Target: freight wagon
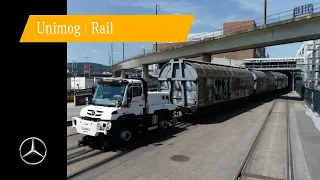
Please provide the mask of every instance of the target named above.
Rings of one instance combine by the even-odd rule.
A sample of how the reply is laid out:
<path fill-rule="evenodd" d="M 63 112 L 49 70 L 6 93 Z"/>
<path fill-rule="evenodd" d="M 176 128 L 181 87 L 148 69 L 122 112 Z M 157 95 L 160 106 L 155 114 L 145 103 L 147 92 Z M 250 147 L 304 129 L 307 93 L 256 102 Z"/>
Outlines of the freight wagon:
<path fill-rule="evenodd" d="M 183 59 L 173 60 L 163 66 L 159 75 L 160 91 L 169 92 L 170 94 L 170 101 L 176 106 L 178 110 L 185 114 L 193 113 L 205 107 L 219 103 L 248 97 L 253 95 L 285 88 L 288 84 L 288 79 L 286 75 L 275 72 L 268 72 L 266 73 L 261 71 L 249 70 L 244 68 L 214 64 L 205 62 Z"/>
<path fill-rule="evenodd" d="M 78 141 L 79 146 L 85 145 L 96 146 L 104 150 L 111 144 L 120 142 L 126 144 L 138 133 L 156 129 L 163 133 L 171 126 L 175 126 L 177 120 L 175 116 L 176 112 L 181 112 L 186 115 L 193 114 L 203 108 L 219 103 L 248 97 L 252 95 L 259 94 L 272 90 L 281 89 L 287 85 L 287 77 L 280 73 L 255 71 L 246 69 L 220 65 L 204 62 L 180 59 L 181 60 L 172 60 L 163 66 L 160 72 L 158 80 L 160 92 L 152 92 L 148 91 L 148 82 L 142 79 L 106 78 L 102 80 L 98 81 L 97 85 L 92 88 L 93 95 L 93 99 L 88 102 L 90 104 L 82 109 L 79 117 L 72 117 L 72 125 L 78 133 L 84 135 L 82 139 Z"/>

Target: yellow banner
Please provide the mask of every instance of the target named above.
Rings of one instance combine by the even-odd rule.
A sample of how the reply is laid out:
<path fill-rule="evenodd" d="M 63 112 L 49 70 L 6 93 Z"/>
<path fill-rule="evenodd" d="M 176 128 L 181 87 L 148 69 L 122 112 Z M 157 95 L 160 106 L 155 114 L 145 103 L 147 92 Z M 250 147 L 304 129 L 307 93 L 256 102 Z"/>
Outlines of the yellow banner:
<path fill-rule="evenodd" d="M 23 33 L 19 42 L 185 42 L 187 38 L 194 16 L 192 15 L 54 15 L 50 16 L 40 15 L 30 15 Z"/>

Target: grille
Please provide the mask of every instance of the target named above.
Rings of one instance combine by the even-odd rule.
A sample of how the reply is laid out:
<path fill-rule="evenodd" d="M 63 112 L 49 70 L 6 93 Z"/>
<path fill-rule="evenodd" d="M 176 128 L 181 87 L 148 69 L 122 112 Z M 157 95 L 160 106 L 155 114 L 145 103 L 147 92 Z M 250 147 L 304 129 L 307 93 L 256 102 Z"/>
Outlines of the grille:
<path fill-rule="evenodd" d="M 97 122 L 101 119 L 97 118 L 87 117 L 83 117 L 84 120 L 93 121 L 93 122 Z"/>
<path fill-rule="evenodd" d="M 104 111 L 95 111 L 95 113 L 96 114 L 92 115 L 92 112 L 94 112 L 94 110 L 88 110 L 87 113 L 87 115 L 94 116 L 94 117 L 97 116 L 101 116 L 103 112 Z"/>

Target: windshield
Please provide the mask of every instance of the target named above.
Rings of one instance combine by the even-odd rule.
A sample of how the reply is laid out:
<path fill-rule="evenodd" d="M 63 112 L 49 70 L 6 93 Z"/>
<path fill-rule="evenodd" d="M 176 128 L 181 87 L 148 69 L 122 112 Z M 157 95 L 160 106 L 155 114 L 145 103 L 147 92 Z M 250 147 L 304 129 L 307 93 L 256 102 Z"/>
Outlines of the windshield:
<path fill-rule="evenodd" d="M 117 103 L 118 100 L 122 101 L 124 94 L 126 86 L 126 84 L 112 84 L 114 85 L 106 84 L 98 84 L 96 90 L 96 91 L 93 97 L 92 102 L 93 105 L 98 105 L 110 107 L 116 107 Z"/>

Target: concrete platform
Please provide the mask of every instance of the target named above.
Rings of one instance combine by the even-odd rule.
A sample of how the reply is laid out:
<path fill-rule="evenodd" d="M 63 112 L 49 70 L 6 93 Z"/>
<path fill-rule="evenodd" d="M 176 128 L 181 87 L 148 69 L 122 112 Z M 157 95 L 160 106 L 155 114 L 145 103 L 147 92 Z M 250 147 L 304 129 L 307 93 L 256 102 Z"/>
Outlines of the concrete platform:
<path fill-rule="evenodd" d="M 297 99 L 301 97 L 295 92 L 291 92 L 290 109 L 289 107 L 290 112 L 291 134 L 292 132 L 291 138 L 293 149 L 293 156 L 295 171 L 295 179 L 312 180 L 319 180 L 320 178 L 320 133 L 315 124 L 318 124 L 320 121 L 320 117 L 312 116 L 313 117 L 308 116 L 311 110 L 299 99 Z"/>

